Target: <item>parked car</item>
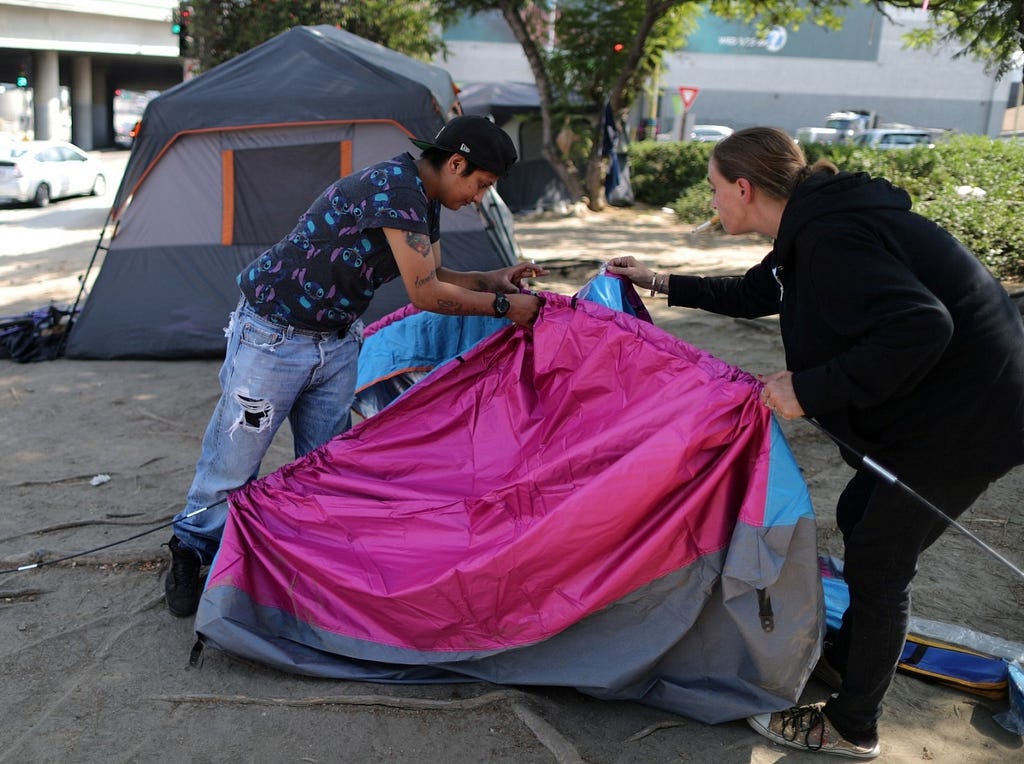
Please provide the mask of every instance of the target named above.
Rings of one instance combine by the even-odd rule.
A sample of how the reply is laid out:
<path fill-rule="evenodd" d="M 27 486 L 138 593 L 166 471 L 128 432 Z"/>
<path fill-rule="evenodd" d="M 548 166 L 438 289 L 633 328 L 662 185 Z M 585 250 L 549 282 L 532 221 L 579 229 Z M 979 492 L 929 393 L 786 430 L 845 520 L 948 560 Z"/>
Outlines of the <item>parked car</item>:
<path fill-rule="evenodd" d="M 102 164 L 77 146 L 63 141 L 21 141 L 8 143 L 0 147 L 0 201 L 30 202 L 39 207 L 46 206 L 53 199 L 82 195 L 100 195 L 106 192 L 106 183 Z"/>
<path fill-rule="evenodd" d="M 690 140 L 701 142 L 716 142 L 730 135 L 734 132 L 732 128 L 720 125 L 695 125 L 689 135 Z"/>
<path fill-rule="evenodd" d="M 856 146 L 887 150 L 892 149 L 909 149 L 919 145 L 934 147 L 933 134 L 926 130 L 903 128 L 877 128 L 864 131 L 855 135 L 852 142 Z"/>
<path fill-rule="evenodd" d="M 839 129 L 826 127 L 798 127 L 795 136 L 795 142 L 802 144 L 815 143 L 828 144 L 839 143 Z"/>

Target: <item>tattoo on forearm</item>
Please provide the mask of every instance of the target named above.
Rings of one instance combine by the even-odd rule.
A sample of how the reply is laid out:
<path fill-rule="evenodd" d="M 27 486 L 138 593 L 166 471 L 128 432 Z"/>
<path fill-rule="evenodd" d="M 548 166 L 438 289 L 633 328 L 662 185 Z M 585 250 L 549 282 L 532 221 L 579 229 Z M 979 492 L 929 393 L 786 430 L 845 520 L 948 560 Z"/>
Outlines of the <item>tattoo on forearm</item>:
<path fill-rule="evenodd" d="M 436 280 L 436 270 L 431 270 L 430 273 L 425 276 L 419 276 L 415 278 L 414 285 L 419 288 L 429 282 Z"/>
<path fill-rule="evenodd" d="M 438 300 L 437 307 L 437 313 L 452 314 L 456 315 L 459 314 L 462 308 L 462 304 L 458 302 L 449 300 Z"/>
<path fill-rule="evenodd" d="M 422 256 L 426 257 L 432 254 L 432 250 L 430 244 L 429 237 L 423 234 L 412 232 L 406 232 L 406 238 L 407 244 L 415 251 Z"/>

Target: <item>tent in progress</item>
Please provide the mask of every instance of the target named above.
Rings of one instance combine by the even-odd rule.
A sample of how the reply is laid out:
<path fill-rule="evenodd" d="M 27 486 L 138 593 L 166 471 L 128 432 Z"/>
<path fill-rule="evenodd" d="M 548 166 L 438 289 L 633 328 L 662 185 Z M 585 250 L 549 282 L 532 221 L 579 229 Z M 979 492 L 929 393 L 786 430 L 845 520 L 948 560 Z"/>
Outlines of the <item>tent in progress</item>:
<path fill-rule="evenodd" d="M 353 408 L 363 419 L 376 414 L 444 362 L 462 354 L 509 323 L 507 319 L 482 316 L 450 316 L 420 311 L 410 304 L 370 324 L 364 331 L 364 341 L 360 351 L 356 388 Z M 609 274 L 603 267 L 576 293 L 576 297 L 627 313 L 649 323 L 654 322 L 631 283 L 625 277 Z"/>
<path fill-rule="evenodd" d="M 340 176 L 406 151 L 417 152 L 407 138 L 435 135 L 456 106 L 455 89 L 448 73 L 331 26 L 296 27 L 153 99 L 148 105 L 110 215 L 116 226 L 92 291 L 70 333 L 66 355 L 75 358 L 161 358 L 217 356 L 223 353 L 223 328 L 240 295 L 234 278 L 245 265 L 288 233 L 315 197 Z M 489 206 L 486 221 L 474 208 L 443 212 L 441 229 L 445 264 L 455 269 L 491 269 L 515 262 L 498 210 Z M 408 301 L 399 280 L 382 288 L 366 318 L 371 321 Z"/>
<path fill-rule="evenodd" d="M 810 497 L 779 427 L 757 398 L 757 380 L 642 320 L 582 299 L 547 294 L 539 319 L 530 331 L 508 324 L 440 366 L 375 415 L 296 462 L 231 494 L 229 520 L 196 615 L 196 630 L 206 645 L 293 672 L 316 676 L 404 683 L 486 681 L 503 684 L 568 686 L 599 698 L 635 700 L 707 722 L 719 722 L 794 704 L 820 652 L 823 606 Z"/>
<path fill-rule="evenodd" d="M 484 316 L 452 316 L 420 311 L 410 304 L 367 326 L 360 352 L 353 410 L 365 419 L 379 412 L 441 364 L 465 352 L 510 323 L 508 319 Z"/>

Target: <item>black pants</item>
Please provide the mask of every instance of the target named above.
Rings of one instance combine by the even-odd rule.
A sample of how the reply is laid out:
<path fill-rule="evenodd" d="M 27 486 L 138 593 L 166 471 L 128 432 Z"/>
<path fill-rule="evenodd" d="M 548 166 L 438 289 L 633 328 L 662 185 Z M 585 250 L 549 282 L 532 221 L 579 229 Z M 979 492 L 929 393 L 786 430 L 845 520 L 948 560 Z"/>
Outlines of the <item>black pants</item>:
<path fill-rule="evenodd" d="M 826 648 L 826 657 L 844 678 L 839 694 L 828 701 L 824 711 L 838 732 L 856 744 L 873 744 L 877 739 L 877 727 L 883 697 L 892 681 L 907 634 L 911 597 L 911 582 L 917 570 L 918 556 L 939 537 L 949 524 L 904 491 L 885 482 L 863 468 L 850 480 L 837 503 L 837 523 L 843 535 L 845 547 L 844 576 L 850 592 L 850 603 L 838 633 Z M 953 519 L 961 515 L 1005 470 L 974 468 L 968 475 L 962 465 L 933 463 L 898 473 L 899 478 Z"/>

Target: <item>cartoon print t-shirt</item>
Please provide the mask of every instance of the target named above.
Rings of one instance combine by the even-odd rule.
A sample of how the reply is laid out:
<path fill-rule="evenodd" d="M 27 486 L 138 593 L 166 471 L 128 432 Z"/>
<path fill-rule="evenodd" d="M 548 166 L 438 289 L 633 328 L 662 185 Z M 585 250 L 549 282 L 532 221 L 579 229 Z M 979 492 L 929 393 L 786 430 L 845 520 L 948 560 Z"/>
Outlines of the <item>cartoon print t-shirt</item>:
<path fill-rule="evenodd" d="M 433 243 L 439 239 L 440 203 L 427 198 L 411 154 L 405 153 L 342 178 L 327 188 L 301 217 L 288 236 L 263 253 L 239 274 L 237 280 L 244 296 L 260 315 L 272 321 L 307 329 L 329 331 L 345 328 L 365 311 L 377 288 L 400 274 L 382 229 L 391 228 L 426 234 Z"/>

